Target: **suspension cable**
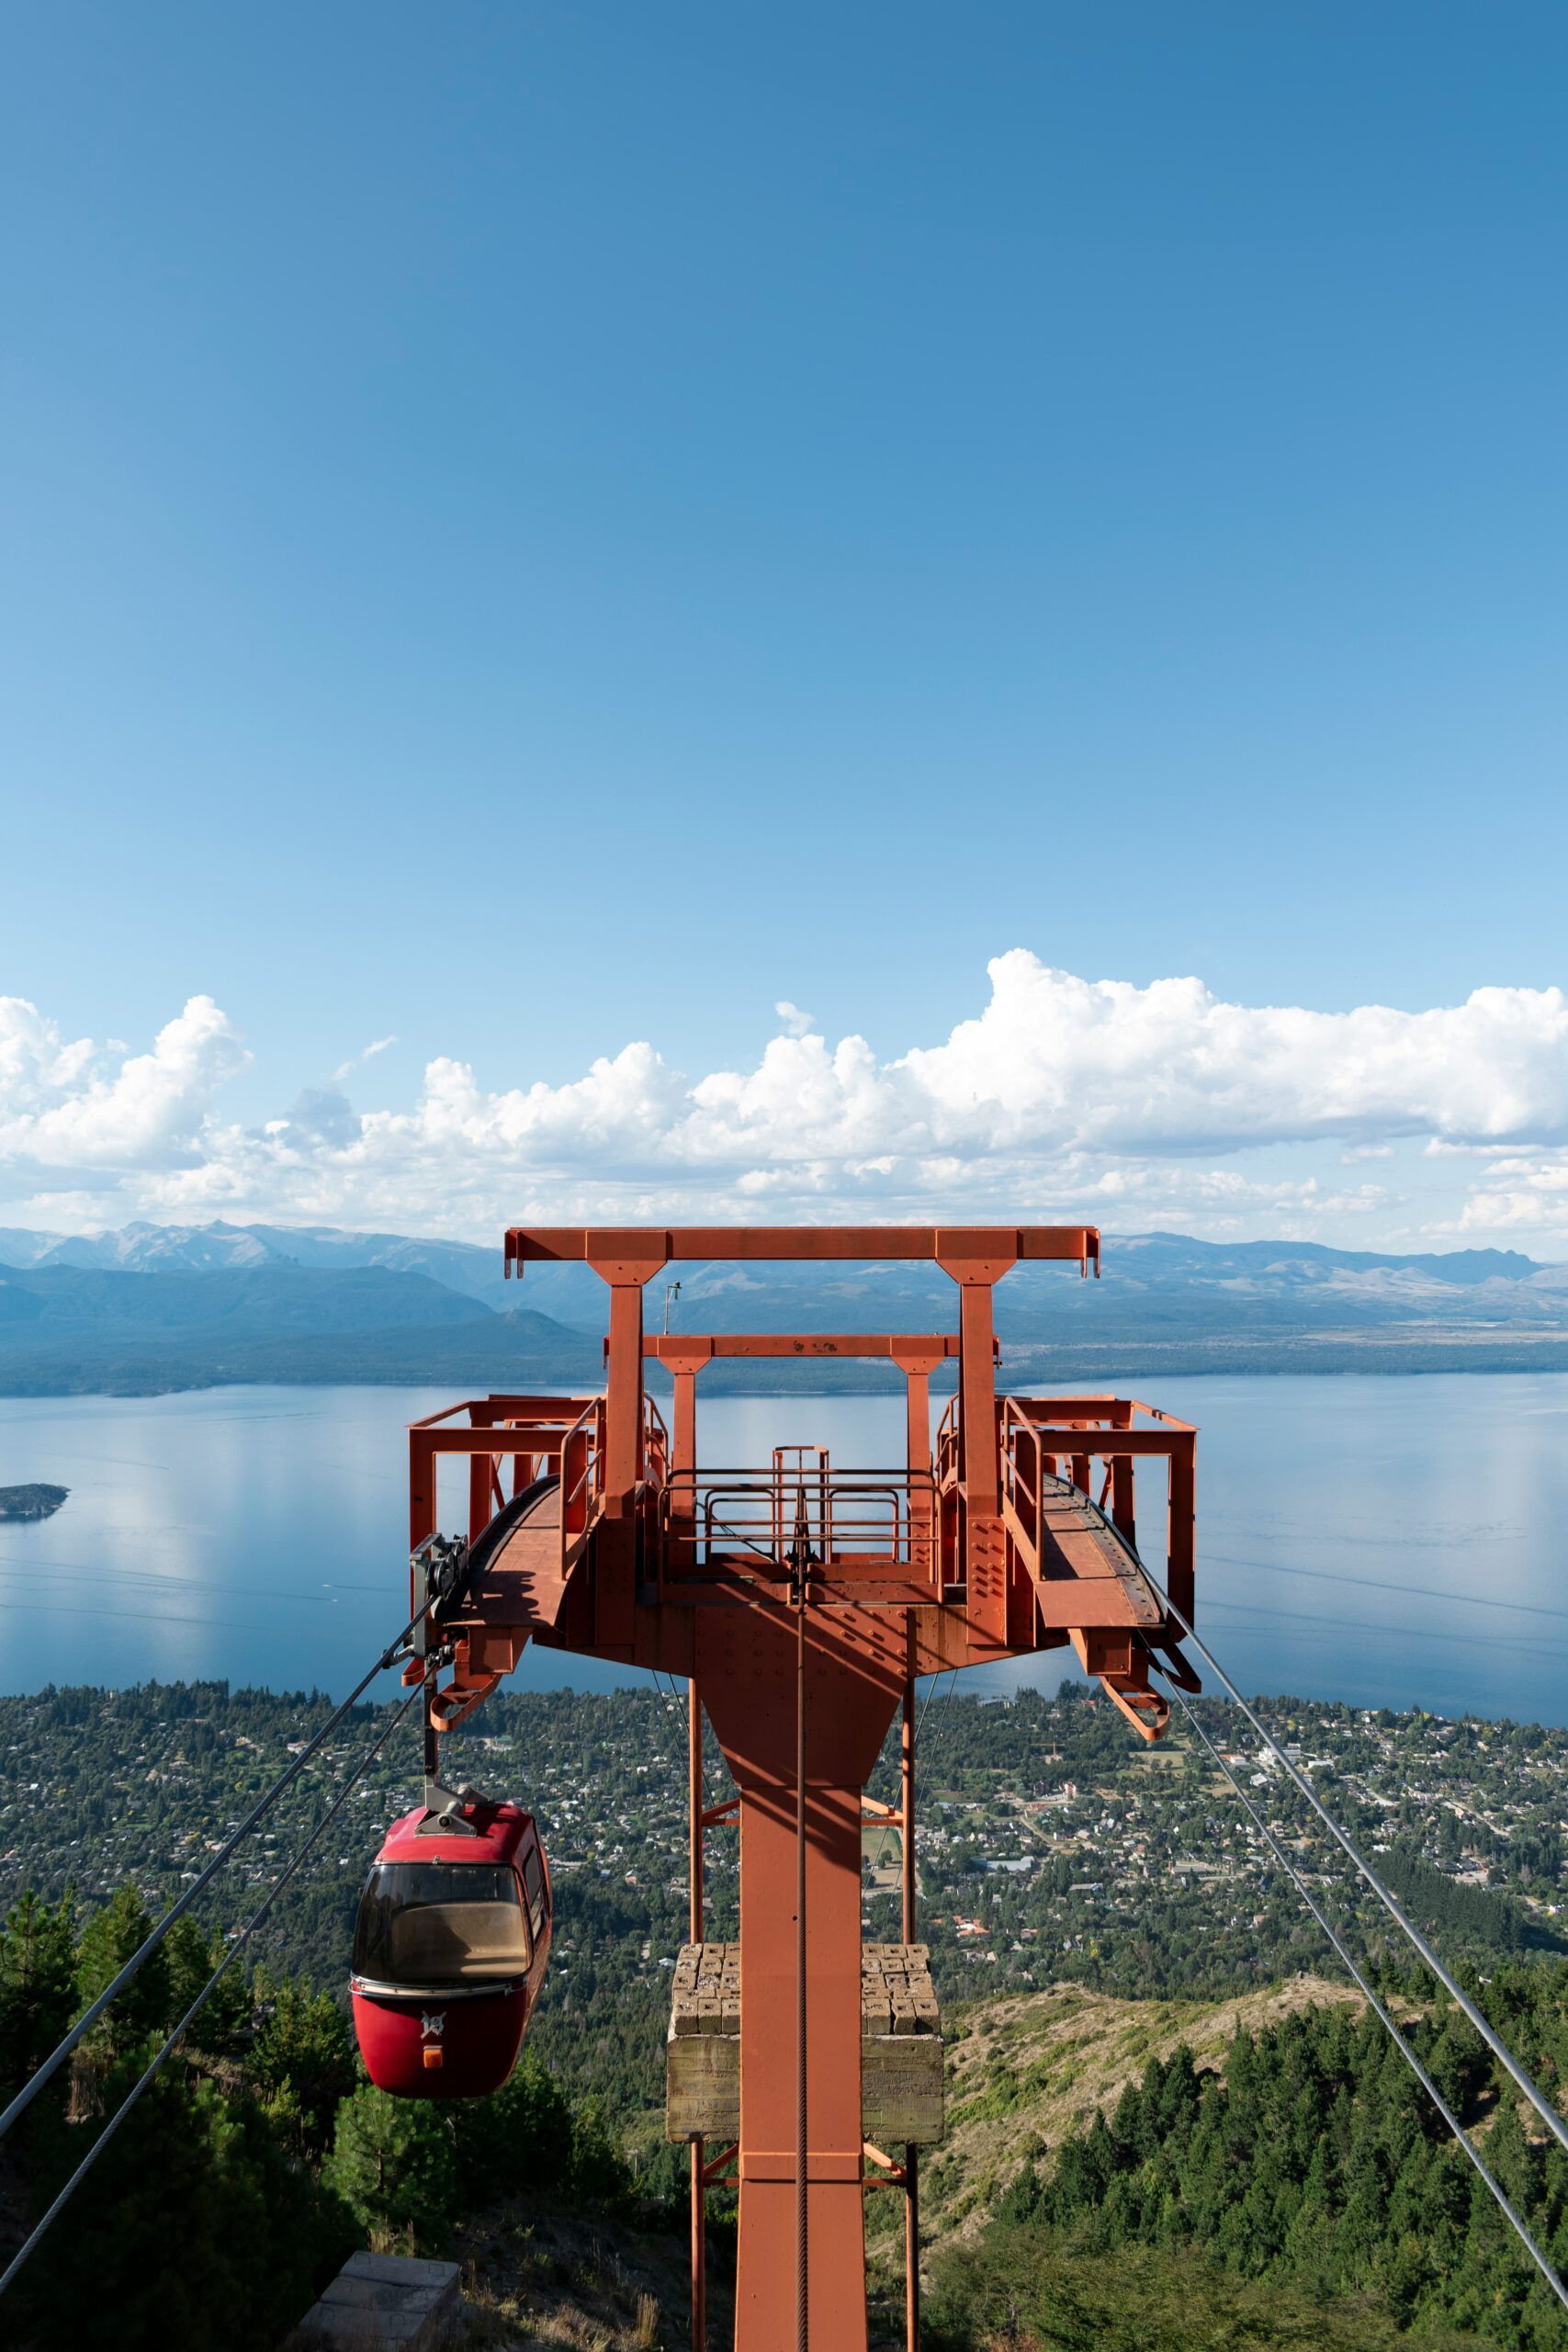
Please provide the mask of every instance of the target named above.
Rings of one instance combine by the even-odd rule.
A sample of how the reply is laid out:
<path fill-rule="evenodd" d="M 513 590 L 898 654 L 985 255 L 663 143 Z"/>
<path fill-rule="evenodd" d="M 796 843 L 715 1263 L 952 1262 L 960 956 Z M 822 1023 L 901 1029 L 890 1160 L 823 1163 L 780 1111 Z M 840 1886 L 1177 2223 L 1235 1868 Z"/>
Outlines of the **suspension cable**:
<path fill-rule="evenodd" d="M 186 2032 L 219 1982 L 339 1811 L 374 1758 L 422 1696 L 423 1686 L 411 1693 L 362 1754 L 341 1790 L 235 1938 L 200 1992 L 169 2035 L 0 2278 L 0 2291 L 3 2295 Z"/>
<path fill-rule="evenodd" d="M 1560 2302 L 1568 2309 L 1568 2291 L 1532 2233 L 1436 2086 L 1432 2078 L 1268 1826 L 1243 1790 L 1235 1773 L 1216 1747 L 1186 1694 L 1173 1683 L 1172 1689 L 1190 1726 L 1231 1785 L 1232 1790 L 1369 2004 L 1385 2028 L 1464 2153 L 1479 2175 Z"/>
<path fill-rule="evenodd" d="M 921 1706 L 916 1727 L 915 1740 L 918 1752 L 926 1721 L 942 1679 L 942 1673 L 940 1668 L 932 1678 Z M 875 1856 L 872 1865 L 874 1872 L 882 1868 L 889 1837 L 894 1834 L 896 1825 L 891 1822 L 883 1822 Z M 955 1690 L 958 1668 L 948 1669 L 950 1677 L 944 1705 L 951 1702 Z M 878 1757 L 879 1763 L 893 1735 L 893 1726 L 890 1726 Z"/>
<path fill-rule="evenodd" d="M 919 1713 L 916 1729 L 917 1745 L 923 1738 L 927 1721 L 935 1703 L 939 1723 L 945 1719 L 955 1701 L 960 1667 L 949 1668 L 946 1690 L 940 1690 L 941 1675 L 934 1676 Z"/>
<path fill-rule="evenodd" d="M 772 1566 L 778 1567 L 777 1554 L 766 1549 L 725 1521 L 715 1517 L 710 1518 L 710 1524 L 721 1533 L 730 1536 L 738 1544 Z"/>
<path fill-rule="evenodd" d="M 1568 2150 L 1568 2123 L 1501 2039 L 1357 1847 L 1350 1836 L 1326 1809 L 1309 1781 L 1282 1750 L 1180 1610 L 1140 1560 L 1138 1564 L 1156 1595 L 1298 1790 L 1313 1808 L 1434 1975 L 1439 1981 L 1564 2150 Z M 1149 1651 L 1150 1662 L 1175 1689 L 1179 1689 L 1156 1651 Z"/>
<path fill-rule="evenodd" d="M 426 1612 L 426 1603 L 386 1648 L 344 1702 L 338 1706 L 277 1781 L 265 1793 L 197 1877 L 158 1922 L 148 1937 L 0 2115 L 0 2139 L 6 2134 L 101 2016 L 232 1855 L 239 1845 L 301 1771 L 332 1731 L 340 1724 L 372 1681 L 391 1667 L 401 1645 Z"/>
<path fill-rule="evenodd" d="M 796 2016 L 795 2285 L 797 2352 L 809 2352 L 808 2170 L 807 1860 L 807 1620 L 808 1549 L 806 1536 L 797 1533 L 797 1596 L 795 1806 L 796 1858 Z"/>
<path fill-rule="evenodd" d="M 686 1759 L 681 1752 L 687 1735 L 686 1705 L 676 1688 L 673 1673 L 666 1676 L 660 1668 L 649 1668 L 654 1688 L 675 1731 L 677 1746 L 674 1760 L 684 1769 Z M 707 1775 L 705 1755 L 703 1766 L 703 1803 L 705 1810 Z"/>
<path fill-rule="evenodd" d="M 1338 1822 L 1327 1811 L 1311 1783 L 1276 1741 L 1160 1581 L 1145 1564 L 1130 1538 L 1108 1519 L 1092 1498 L 1073 1488 L 1074 1498 L 1085 1504 L 1134 1560 L 1151 1589 L 1204 1662 L 1212 1669 L 1280 1768 L 1315 1812 L 1412 1945 L 1517 2085 L 1560 2144 L 1568 2152 L 1568 2123 L 1513 2054 Z M 1144 1644 L 1153 1668 L 1179 1690 L 1171 1669 L 1147 1642 Z"/>
<path fill-rule="evenodd" d="M 686 1765 L 690 1760 L 680 1752 L 688 1735 L 685 1713 L 674 1685 L 674 1677 L 670 1675 L 666 1688 L 666 1679 L 659 1668 L 651 1668 L 650 1673 L 654 1690 L 658 1696 L 661 1712 L 667 1716 L 672 1730 L 674 1747 L 672 1761 L 679 1765 Z M 705 1808 L 705 1768 L 703 1796 Z"/>

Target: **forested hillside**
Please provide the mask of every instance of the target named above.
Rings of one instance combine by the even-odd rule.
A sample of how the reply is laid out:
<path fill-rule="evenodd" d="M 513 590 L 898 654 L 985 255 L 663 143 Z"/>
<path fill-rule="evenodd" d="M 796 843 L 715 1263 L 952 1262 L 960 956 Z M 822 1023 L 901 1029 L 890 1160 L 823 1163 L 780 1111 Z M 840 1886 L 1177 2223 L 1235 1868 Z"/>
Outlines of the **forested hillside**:
<path fill-rule="evenodd" d="M 1179 1727 L 1152 1750 L 1079 1684 L 1050 1695 L 1022 1690 L 1010 1705 L 939 1694 L 924 1714 L 917 1830 L 921 1927 L 944 2002 L 1025 1993 L 1065 1982 L 1126 1997 L 1224 1999 L 1325 1965 L 1323 1940 L 1204 1755 Z M 557 1885 L 558 1932 L 538 2030 L 541 2048 L 571 2087 L 631 2115 L 658 2106 L 668 1962 L 685 1933 L 684 1728 L 674 1695 L 644 1689 L 604 1693 L 501 1691 L 467 1725 L 451 1750 L 462 1778 L 530 1806 L 541 1823 Z M 96 1905 L 129 1878 L 154 1908 L 175 1896 L 331 1711 L 324 1697 L 193 1683 L 0 1697 L 0 1902 L 24 1886 Z M 1365 1710 L 1285 1699 L 1266 1711 L 1340 1816 L 1391 1868 L 1448 1951 L 1486 1967 L 1510 1952 L 1563 1951 L 1568 1731 Z M 356 1886 L 383 1830 L 418 1794 L 416 1739 L 412 1725 L 390 1743 L 263 1930 L 266 1964 L 342 1986 Z M 205 1899 L 210 1926 L 235 1926 L 383 1720 L 369 1705 L 355 1712 Z M 1310 1833 L 1310 1818 L 1232 1710 L 1205 1701 L 1205 1718 L 1269 1817 L 1341 1891 L 1336 1902 L 1374 1947 L 1387 1922 Z M 897 1841 L 884 1829 L 865 1840 L 864 1917 L 872 1936 L 896 1932 Z M 734 1918 L 736 1836 L 723 1827 L 707 1838 L 708 1906 L 717 1933 Z M 890 1741 L 871 1786 L 885 1800 L 896 1794 L 896 1743 Z M 710 1802 L 729 1788 L 709 1743 Z"/>
<path fill-rule="evenodd" d="M 490 2217 L 486 2245 L 517 2232 L 519 2199 L 543 2198 L 547 2213 L 663 2243 L 667 2263 L 675 2218 L 649 2184 L 638 2187 L 613 2129 L 593 2103 L 573 2105 L 530 2050 L 504 2090 L 483 2101 L 439 2103 L 394 2101 L 365 2082 L 341 2002 L 307 1984 L 234 1967 L 222 1978 L 186 2041 L 107 2147 L 5 2298 L 0 2341 L 24 2352 L 274 2352 L 356 2245 L 446 2253 L 457 2223 Z M 0 2267 L 96 2142 L 170 2028 L 225 1954 L 187 1919 L 181 1921 L 0 2145 Z M 152 1922 L 132 1888 L 91 1914 L 21 1896 L 0 1931 L 0 2104 L 5 2104 L 142 1941 Z M 592 2302 L 613 2317 L 620 2301 L 630 2343 L 637 2297 L 585 2244 L 558 2297 L 549 2262 L 526 2274 L 547 2301 Z"/>
<path fill-rule="evenodd" d="M 1110 2112 L 1030 2157 L 999 2197 L 988 2227 L 942 2270 L 943 2333 L 956 2344 L 985 2346 L 1010 2293 L 1026 2322 L 1046 2307 L 1048 2282 L 1061 2263 L 1115 2277 L 1129 2248 L 1165 2258 L 1195 2293 L 1194 2256 L 1268 2292 L 1249 2300 L 1259 2312 L 1275 2294 L 1311 2301 L 1335 2323 L 1321 2340 L 1351 2344 L 1398 2327 L 1427 2345 L 1452 2331 L 1533 2352 L 1560 2352 L 1568 2338 L 1563 2314 L 1378 2019 L 1352 2003 L 1306 2004 L 1260 2030 L 1239 2030 L 1217 2065 L 1200 2065 L 1187 2046 L 1154 2059 Z M 1415 1982 L 1405 1987 L 1404 2030 L 1450 2105 L 1476 2135 L 1490 2165 L 1559 2268 L 1568 2267 L 1568 2157 L 1527 2125 L 1479 2038 L 1453 2007 Z M 1484 1987 L 1488 2011 L 1560 2105 L 1568 2092 L 1568 1971 L 1561 1964 L 1504 1970 Z M 1262 2343 L 1314 2340 L 1262 2334 Z M 1044 2332 L 1042 2343 L 1075 2340 Z"/>
<path fill-rule="evenodd" d="M 921 1911 L 949 2030 L 948 2137 L 924 2175 L 931 2348 L 1055 2346 L 1461 2345 L 1562 2352 L 1568 2344 L 1456 2158 L 1201 1750 L 1179 1735 L 1151 1751 L 1078 1685 L 995 1704 L 938 1697 L 923 1719 L 917 1847 Z M 452 2242 L 469 2262 L 501 2334 L 572 2305 L 573 2342 L 635 2343 L 639 2296 L 659 2307 L 655 2342 L 679 2343 L 681 2154 L 662 2140 L 662 2065 L 671 1959 L 685 1934 L 684 1727 L 673 1692 L 498 1694 L 453 1745 L 458 1776 L 532 1805 L 551 1854 L 558 1919 L 549 1976 L 519 2085 L 491 2109 L 394 2110 L 357 2081 L 343 2006 L 353 1906 L 367 1861 L 418 1787 L 412 1732 L 389 1744 L 204 2018 L 193 2052 L 106 2154 L 90 2204 L 38 2280 L 87 2345 L 110 2283 L 117 2346 L 210 2342 L 180 2279 L 159 2290 L 170 2198 L 188 2215 L 186 2275 L 234 2308 L 233 2345 L 276 2345 L 281 2309 L 367 2231 Z M 17 2081 L 327 1715 L 326 1699 L 194 1683 L 0 1699 L 0 2064 Z M 1382 1858 L 1538 2075 L 1559 2093 L 1568 2078 L 1568 1968 L 1561 1935 L 1568 1735 L 1546 1728 L 1277 1701 L 1259 1703 L 1338 1812 Z M 233 1928 L 254 1906 L 385 1720 L 366 1705 L 336 1732 L 187 1921 L 0 2165 L 0 2230 L 16 2241 Z M 1559 2256 L 1568 2260 L 1562 2161 L 1530 2143 L 1474 2045 L 1420 1980 L 1393 1970 L 1382 1915 L 1360 1898 L 1229 1710 L 1203 1702 L 1213 1736 L 1379 1972 L 1399 2015 Z M 896 2335 L 898 2215 L 889 2197 L 871 2215 L 878 2324 Z M 863 1856 L 867 1932 L 894 1933 L 896 1854 L 874 1827 Z M 722 1828 L 708 1838 L 709 1922 L 718 1935 L 734 1926 L 735 1839 Z M 145 2233 L 155 2251 L 121 2279 L 116 2266 Z M 891 1746 L 872 1786 L 893 1794 Z M 726 1792 L 710 1750 L 709 1802 Z"/>
<path fill-rule="evenodd" d="M 949 2143 L 927 2172 L 928 2352 L 1126 2347 L 1440 2346 L 1564 2352 L 1562 2320 L 1386 2037 L 1353 1997 L 1322 1984 L 1279 2003 L 1246 1996 L 1260 2023 L 1240 2025 L 1209 2005 L 1140 2004 L 1049 1995 L 982 2005 L 954 2019 Z M 634 2119 L 567 2096 L 531 2045 L 506 2091 L 480 2103 L 397 2103 L 364 2085 L 340 2003 L 308 1985 L 231 1969 L 186 2048 L 128 2122 L 12 2292 L 6 2342 L 170 2352 L 273 2347 L 355 2243 L 458 2251 L 490 2344 L 525 2343 L 547 2320 L 556 2341 L 673 2346 L 681 2341 L 679 2168 L 653 2163 Z M 0 2159 L 0 2245 L 11 2248 L 75 2165 L 225 1949 L 184 1921 L 29 2112 Z M 128 1888 L 88 1916 L 23 1895 L 0 1933 L 0 2096 L 8 2097 L 146 1934 L 149 1915 Z M 1384 1980 L 1407 2033 L 1556 2258 L 1568 2259 L 1568 2165 L 1529 2140 L 1471 2029 L 1419 1982 Z M 1488 2004 L 1541 2079 L 1560 2097 L 1568 2082 L 1568 1965 L 1512 1966 L 1487 1985 Z M 1097 2083 L 1176 2026 L 1189 2034 L 1090 2114 Z M 888 2246 L 874 2275 L 873 2312 L 891 2340 L 899 2296 Z M 722 2312 L 731 2244 L 724 2199 L 714 2211 L 715 2305 Z M 995 2161 L 956 2198 L 952 2175 L 979 2128 Z M 1032 2008 L 1058 2009 L 1044 2051 L 1030 2042 Z"/>

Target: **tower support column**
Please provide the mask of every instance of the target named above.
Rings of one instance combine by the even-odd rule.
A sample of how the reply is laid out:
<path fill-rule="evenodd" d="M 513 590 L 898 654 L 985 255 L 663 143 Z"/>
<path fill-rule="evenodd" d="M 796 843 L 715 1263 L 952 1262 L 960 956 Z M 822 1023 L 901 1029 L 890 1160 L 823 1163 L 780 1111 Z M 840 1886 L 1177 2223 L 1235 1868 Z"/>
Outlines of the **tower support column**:
<path fill-rule="evenodd" d="M 700 1680 L 707 1713 L 740 1792 L 740 2204 L 735 2338 L 737 2352 L 798 2352 L 800 2057 L 796 2027 L 800 1938 L 795 1708 L 798 1620 L 783 1600 L 734 1612 L 703 1611 Z M 902 1625 L 895 1641 L 849 1626 L 840 1612 L 807 1609 L 805 1691 L 806 2222 L 809 2248 L 807 2342 L 819 2352 L 865 2352 L 861 1973 L 862 1795 L 903 1690 Z"/>

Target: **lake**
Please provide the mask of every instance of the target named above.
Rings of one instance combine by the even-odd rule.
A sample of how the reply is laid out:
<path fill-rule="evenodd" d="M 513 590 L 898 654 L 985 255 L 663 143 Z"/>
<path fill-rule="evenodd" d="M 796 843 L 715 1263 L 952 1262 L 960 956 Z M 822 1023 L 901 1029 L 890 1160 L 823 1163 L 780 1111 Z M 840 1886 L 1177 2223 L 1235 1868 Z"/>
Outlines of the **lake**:
<path fill-rule="evenodd" d="M 1199 1616 L 1204 1637 L 1243 1689 L 1568 1724 L 1568 1374 L 1190 1379 L 1161 1385 L 1156 1402 L 1198 1423 Z M 72 1491 L 51 1521 L 0 1526 L 0 1594 L 6 1604 L 1 1689 L 217 1677 L 276 1688 L 345 1691 L 405 1615 L 405 1423 L 452 1401 L 445 1391 L 254 1386 L 150 1398 L 0 1399 L 0 1485 L 51 1481 Z M 902 1404 L 895 1398 L 713 1398 L 699 1407 L 702 1454 L 712 1464 L 763 1461 L 774 1442 L 826 1442 L 840 1467 L 895 1462 L 902 1447 Z M 592 1663 L 529 1651 L 517 1684 L 603 1687 L 615 1676 Z M 1066 1668 L 1055 1654 L 987 1677 L 993 1688 L 1035 1679 L 1052 1687 Z M 1145 1544 L 1154 1565 L 1158 1518 L 1145 1489 Z M 444 1523 L 461 1519 L 456 1487 Z"/>

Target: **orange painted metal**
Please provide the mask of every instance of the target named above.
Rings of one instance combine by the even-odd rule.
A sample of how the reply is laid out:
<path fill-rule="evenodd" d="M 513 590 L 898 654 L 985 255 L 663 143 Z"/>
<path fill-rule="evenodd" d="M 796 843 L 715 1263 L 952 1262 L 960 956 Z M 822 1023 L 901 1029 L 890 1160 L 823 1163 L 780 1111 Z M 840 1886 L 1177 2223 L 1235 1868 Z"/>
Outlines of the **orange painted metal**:
<path fill-rule="evenodd" d="M 791 2019 L 796 2002 L 796 1649 L 801 1629 L 790 1600 L 781 1593 L 745 1609 L 699 1611 L 697 1678 L 712 1724 L 740 1792 L 740 2232 L 737 2281 L 737 2345 L 746 2352 L 781 2352 L 796 2341 L 797 2078 Z M 809 2334 L 819 2345 L 863 2352 L 865 2342 L 861 2089 L 861 1795 L 903 1691 L 903 1630 L 891 1619 L 816 1606 L 808 1575 L 804 1620 L 805 1895 L 808 1936 L 805 2195 L 810 2256 L 807 2312 Z"/>
<path fill-rule="evenodd" d="M 909 1674 L 904 1686 L 900 1756 L 900 1806 L 902 1842 L 902 1939 L 907 1945 L 917 1940 L 917 1871 L 915 1803 L 916 1755 L 916 1681 Z M 919 2330 L 919 2146 L 907 2143 L 902 2174 L 905 2188 L 906 2314 L 906 2352 L 918 2352 Z"/>
<path fill-rule="evenodd" d="M 506 1272 L 547 1261 L 590 1264 L 609 1288 L 605 1392 L 591 1398 L 488 1396 L 411 1430 L 411 1537 L 416 1545 L 437 1528 L 436 1478 L 445 1455 L 465 1460 L 473 1577 L 441 1622 L 452 1668 L 433 1708 L 438 1728 L 468 1711 L 534 1641 L 690 1679 L 691 1932 L 701 1938 L 703 1829 L 738 1810 L 740 1828 L 740 2137 L 735 2151 L 692 2158 L 694 2323 L 703 2327 L 703 2195 L 733 2158 L 739 2191 L 736 2352 L 865 2352 L 863 2198 L 868 2184 L 901 2187 L 907 2199 L 908 2346 L 918 2342 L 918 2152 L 897 2164 L 862 2141 L 860 1974 L 862 1818 L 864 1785 L 896 1713 L 904 1712 L 900 1801 L 906 1940 L 915 1929 L 913 1690 L 919 1675 L 1069 1644 L 1145 1737 L 1164 1728 L 1148 1667 L 1192 1679 L 1135 1551 L 1135 1469 L 1140 1457 L 1166 1464 L 1166 1570 L 1177 1606 L 1193 1611 L 1193 1430 L 1128 1398 L 998 1396 L 991 1289 L 1019 1261 L 1059 1261 L 1099 1271 L 1100 1238 L 1091 1227 L 1005 1228 L 514 1228 L 506 1235 Z M 922 1260 L 944 1269 L 959 1292 L 956 1335 L 645 1334 L 644 1287 L 670 1262 Z M 845 1473 L 816 1448 L 787 1448 L 752 1469 L 698 1471 L 694 1390 L 704 1365 L 721 1357 L 883 1357 L 906 1374 L 905 1460 L 894 1468 Z M 728 1805 L 706 1806 L 701 1782 L 701 1712 L 705 1707 L 739 1793 Z M 644 1390 L 645 1362 L 663 1363 L 676 1383 L 672 1434 Z M 958 1387 L 931 1446 L 930 1375 L 955 1357 Z"/>
<path fill-rule="evenodd" d="M 1100 1234 L 1093 1227 L 1034 1227 L 1012 1228 L 871 1227 L 726 1227 L 615 1231 L 604 1228 L 513 1227 L 504 1236 L 504 1271 L 521 1270 L 526 1262 L 573 1261 L 592 1263 L 602 1271 L 608 1262 L 642 1263 L 656 1247 L 662 1252 L 641 1277 L 648 1281 L 666 1263 L 683 1261 L 741 1262 L 891 1261 L 913 1259 L 942 1263 L 943 1253 L 964 1255 L 976 1239 L 991 1246 L 992 1257 L 1017 1260 L 1074 1261 L 1085 1271 L 1100 1265 Z"/>
<path fill-rule="evenodd" d="M 705 1805 L 703 1753 L 702 1705 L 694 1679 L 688 1685 L 688 1850 L 689 1942 L 701 1944 L 705 1931 L 704 1830 L 709 1817 Z M 706 2286 L 705 2144 L 701 2134 L 693 2138 L 690 2150 L 690 2282 L 693 2352 L 706 2352 Z"/>

